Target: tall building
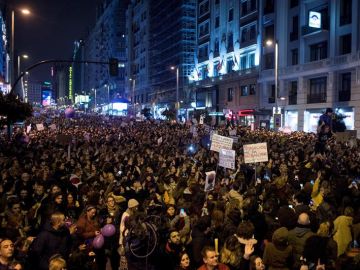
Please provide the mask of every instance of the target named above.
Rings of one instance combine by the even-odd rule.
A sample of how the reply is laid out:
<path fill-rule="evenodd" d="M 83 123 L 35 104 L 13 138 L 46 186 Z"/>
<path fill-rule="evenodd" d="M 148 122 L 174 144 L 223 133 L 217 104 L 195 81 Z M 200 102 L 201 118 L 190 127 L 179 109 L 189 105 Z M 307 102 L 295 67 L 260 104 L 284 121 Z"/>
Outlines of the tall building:
<path fill-rule="evenodd" d="M 79 40 L 74 42 L 74 49 L 73 58 L 74 62 L 72 64 L 72 80 L 73 94 L 72 99 L 74 102 L 74 96 L 83 94 L 86 91 L 85 86 L 85 64 L 81 63 L 81 62 L 85 60 L 84 42 L 83 40 Z"/>
<path fill-rule="evenodd" d="M 151 0 L 147 1 L 132 1 L 127 11 L 127 27 L 128 31 L 127 36 L 127 53 L 128 57 L 127 78 L 127 94 L 132 99 L 134 104 L 138 104 L 138 109 L 148 106 L 152 106 L 155 114 L 159 114 L 166 108 L 174 107 L 177 101 L 182 104 L 188 100 L 186 88 L 187 84 L 187 79 L 194 67 L 194 58 L 196 27 L 196 0 Z"/>
<path fill-rule="evenodd" d="M 275 85 L 275 46 L 264 46 L 262 53 L 262 69 L 259 81 L 261 107 L 273 110 L 277 102 L 284 119 L 284 125 L 294 130 L 315 131 L 318 124 L 319 117 L 329 106 L 336 112 L 345 116 L 344 121 L 348 129 L 360 129 L 360 123 L 360 32 L 360 2 L 353 0 L 332 0 L 310 1 L 292 0 L 284 1 L 262 0 L 260 12 L 261 28 L 263 35 L 263 40 L 271 39 L 278 48 L 278 86 L 276 92 Z"/>
<path fill-rule="evenodd" d="M 85 64 L 85 74 L 84 89 L 87 93 L 91 92 L 94 98 L 96 91 L 97 103 L 107 103 L 112 98 L 116 96 L 123 96 L 125 92 L 125 66 L 126 56 L 125 35 L 126 29 L 125 14 L 128 1 L 120 0 L 100 0 L 98 6 L 96 23 L 85 40 L 84 45 L 85 51 L 84 60 L 102 62 L 105 64 Z M 119 60 L 119 72 L 117 76 L 110 76 L 108 63 L 111 57 Z"/>
<path fill-rule="evenodd" d="M 255 0 L 242 1 L 226 0 L 197 0 L 197 49 L 195 57 L 195 67 L 189 78 L 193 98 L 192 107 L 198 109 L 206 109 L 214 114 L 220 115 L 224 114 L 233 115 L 239 115 L 243 125 L 253 121 L 256 114 L 268 114 L 259 105 L 259 93 L 257 87 L 257 82 L 259 74 L 259 70 L 261 43 L 261 33 L 259 27 L 259 2 Z"/>
<path fill-rule="evenodd" d="M 7 51 L 8 47 L 8 39 L 7 34 L 6 19 L 5 15 L 6 13 L 5 4 L 1 3 L 0 4 L 0 34 L 2 38 L 0 40 L 0 91 L 6 94 L 9 90 L 8 81 L 9 83 L 9 60 Z"/>

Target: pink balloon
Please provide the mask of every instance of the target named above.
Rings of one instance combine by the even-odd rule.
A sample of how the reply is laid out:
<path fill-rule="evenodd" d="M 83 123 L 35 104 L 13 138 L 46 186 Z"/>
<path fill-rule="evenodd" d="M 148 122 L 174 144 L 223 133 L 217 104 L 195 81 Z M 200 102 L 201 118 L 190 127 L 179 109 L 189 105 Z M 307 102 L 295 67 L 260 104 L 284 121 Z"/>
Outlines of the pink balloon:
<path fill-rule="evenodd" d="M 75 115 L 75 110 L 73 108 L 69 107 L 70 108 L 66 108 L 65 111 L 65 117 L 68 118 L 73 118 Z"/>
<path fill-rule="evenodd" d="M 114 225 L 112 224 L 106 224 L 101 230 L 102 235 L 107 237 L 111 237 L 112 236 L 116 233 L 116 229 Z"/>
<path fill-rule="evenodd" d="M 95 249 L 99 249 L 103 247 L 104 243 L 104 238 L 102 234 L 100 234 L 96 236 L 93 241 L 92 244 Z"/>

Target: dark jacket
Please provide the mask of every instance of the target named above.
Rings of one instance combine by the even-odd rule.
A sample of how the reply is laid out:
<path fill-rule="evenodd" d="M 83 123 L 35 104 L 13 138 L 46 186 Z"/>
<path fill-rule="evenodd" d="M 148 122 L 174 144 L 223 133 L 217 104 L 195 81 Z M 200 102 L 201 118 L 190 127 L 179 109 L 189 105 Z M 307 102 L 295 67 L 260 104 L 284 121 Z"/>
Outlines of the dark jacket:
<path fill-rule="evenodd" d="M 63 258 L 67 259 L 71 250 L 71 238 L 69 230 L 65 227 L 62 227 L 57 230 L 54 229 L 50 224 L 46 224 L 44 229 L 35 239 L 31 247 L 31 256 L 35 256 L 32 259 L 34 260 L 36 267 L 34 265 L 33 269 L 46 270 L 48 269 L 50 257 L 56 254 L 60 254 Z"/>

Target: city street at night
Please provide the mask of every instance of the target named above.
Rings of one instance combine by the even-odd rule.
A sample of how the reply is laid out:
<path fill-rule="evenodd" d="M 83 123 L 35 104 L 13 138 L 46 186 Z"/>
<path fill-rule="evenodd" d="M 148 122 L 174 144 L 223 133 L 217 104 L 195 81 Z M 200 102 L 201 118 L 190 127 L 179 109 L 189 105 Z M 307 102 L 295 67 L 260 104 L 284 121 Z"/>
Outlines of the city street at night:
<path fill-rule="evenodd" d="M 360 89 L 360 1 L 348 0 L 0 0 L 0 23 L 2 31 L 0 66 L 0 270 L 272 270 L 360 270 Z"/>

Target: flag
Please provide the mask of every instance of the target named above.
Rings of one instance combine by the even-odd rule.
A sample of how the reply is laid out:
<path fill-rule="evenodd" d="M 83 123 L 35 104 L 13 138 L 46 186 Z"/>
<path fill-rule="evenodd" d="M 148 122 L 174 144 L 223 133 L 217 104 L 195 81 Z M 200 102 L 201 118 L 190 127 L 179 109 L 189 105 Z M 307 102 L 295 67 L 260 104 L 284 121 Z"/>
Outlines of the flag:
<path fill-rule="evenodd" d="M 218 63 L 217 68 L 217 70 L 220 71 L 222 67 L 223 63 L 223 59 Z"/>
<path fill-rule="evenodd" d="M 233 58 L 233 66 L 236 66 L 234 65 L 238 66 L 237 58 L 234 53 Z"/>

